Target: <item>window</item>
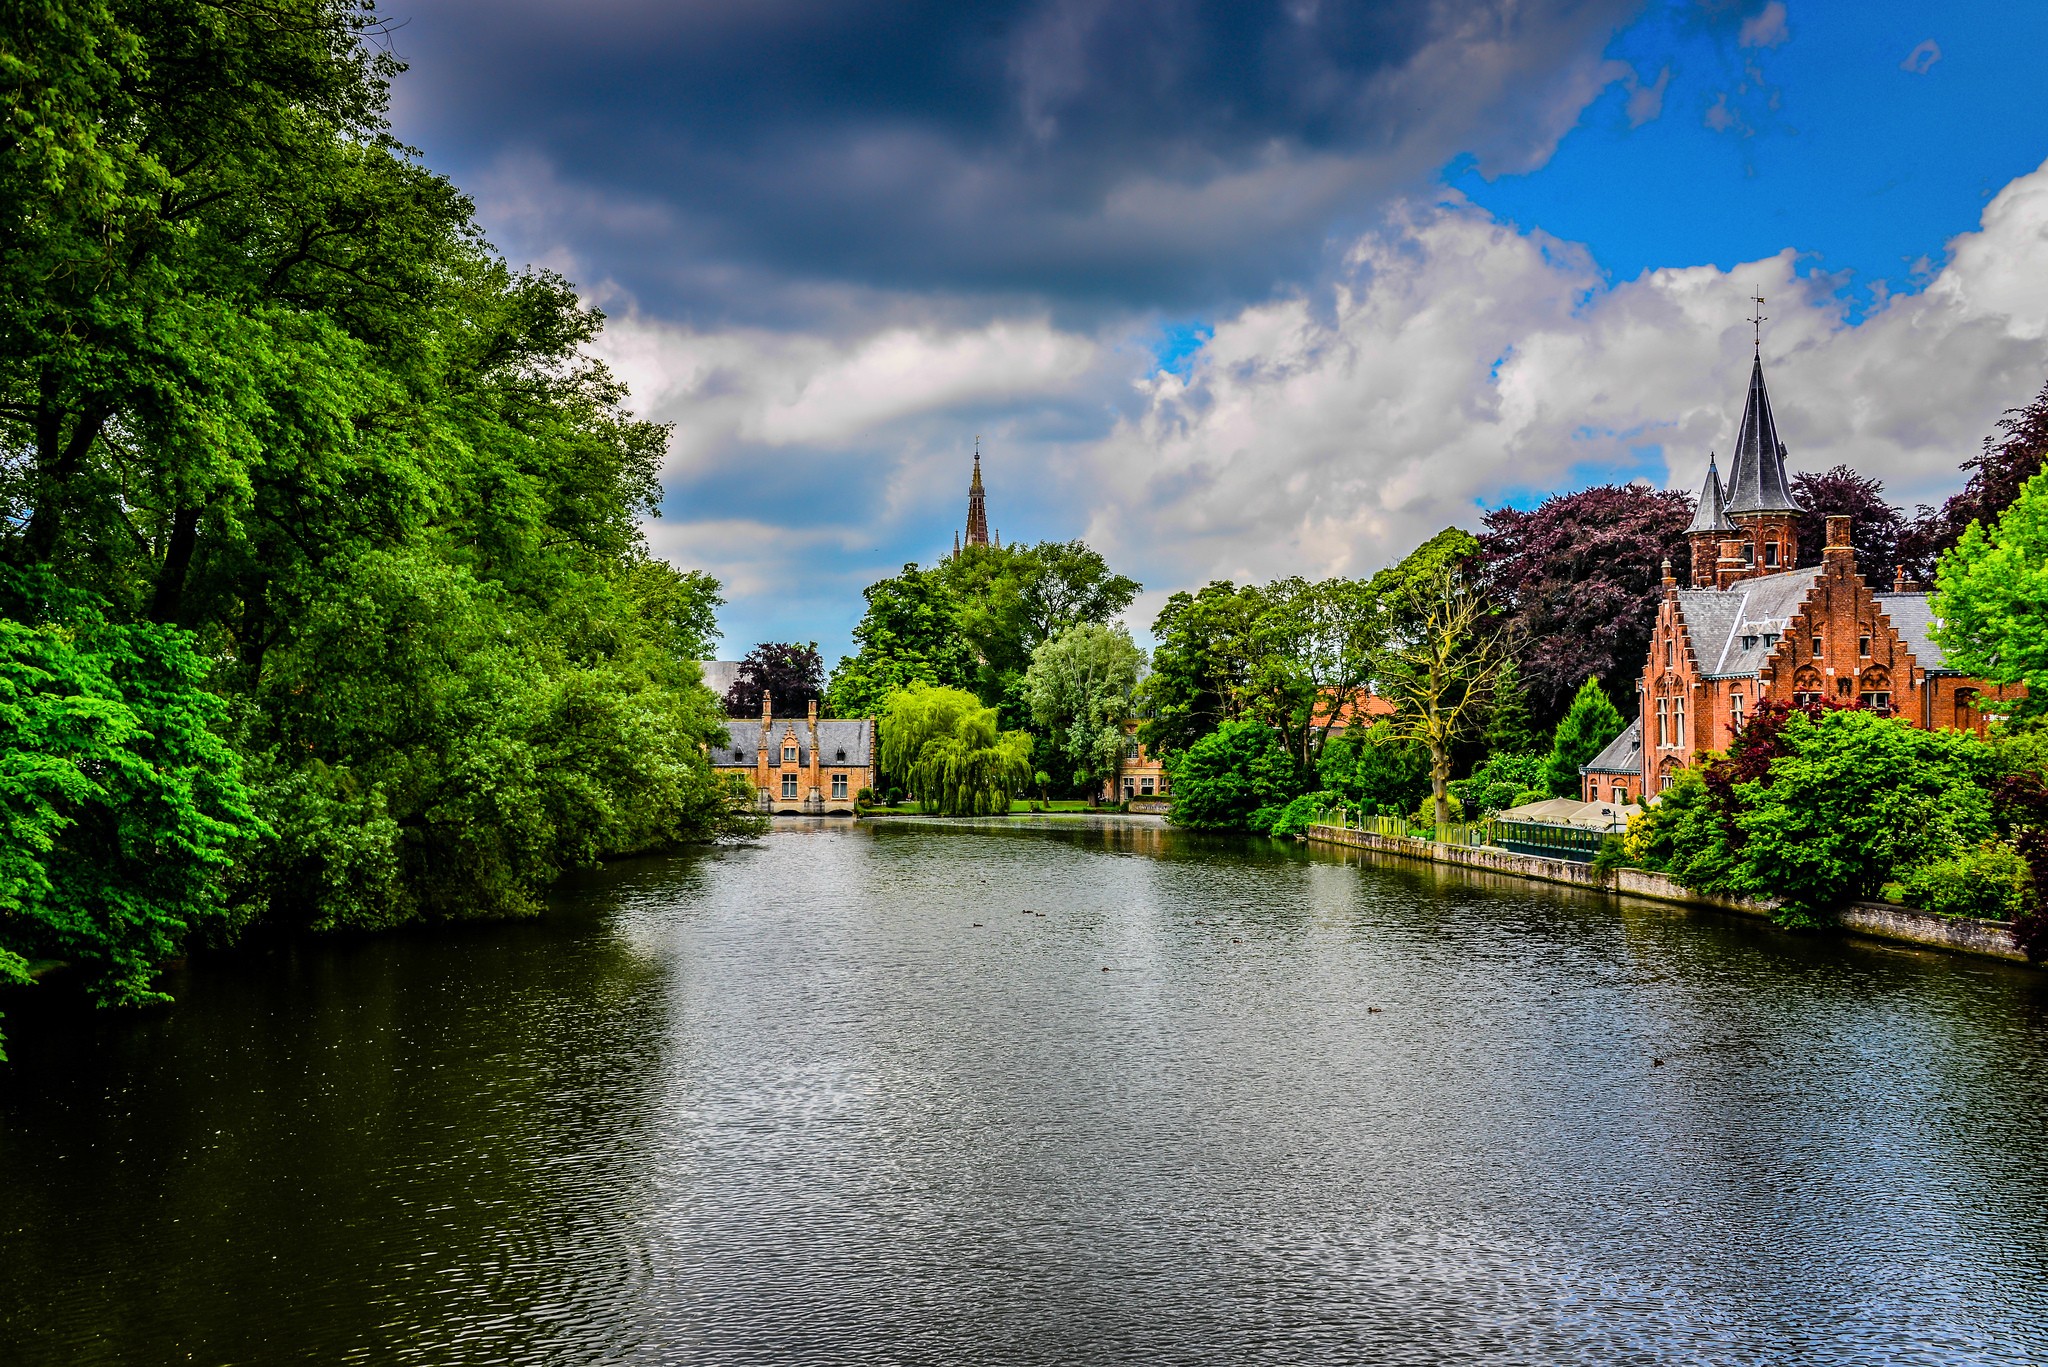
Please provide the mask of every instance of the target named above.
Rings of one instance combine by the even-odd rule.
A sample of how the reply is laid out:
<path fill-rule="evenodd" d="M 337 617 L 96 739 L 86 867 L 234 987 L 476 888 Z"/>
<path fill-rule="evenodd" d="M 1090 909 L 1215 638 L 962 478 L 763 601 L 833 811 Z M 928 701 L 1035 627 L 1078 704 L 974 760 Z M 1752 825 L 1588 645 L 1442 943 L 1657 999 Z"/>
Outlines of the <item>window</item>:
<path fill-rule="evenodd" d="M 1685 705 L 1683 697 L 1673 699 L 1673 717 L 1674 721 L 1673 748 L 1684 749 L 1686 744 L 1685 733 Z"/>
<path fill-rule="evenodd" d="M 1755 649 L 1758 643 L 1758 637 L 1754 634 L 1746 634 L 1741 639 L 1742 643 L 1742 647 L 1745 651 Z"/>
<path fill-rule="evenodd" d="M 1823 699 L 1823 695 L 1816 691 L 1795 691 L 1792 696 L 1793 704 L 1798 707 L 1803 707 L 1819 704 Z"/>
<path fill-rule="evenodd" d="M 1765 565 L 1768 569 L 1777 567 L 1779 562 L 1779 542 L 1766 542 L 1765 553 Z"/>
<path fill-rule="evenodd" d="M 1778 642 L 1779 638 L 1778 634 L 1767 632 L 1763 634 L 1763 644 L 1766 650 L 1775 648 Z"/>
<path fill-rule="evenodd" d="M 1667 791 L 1673 786 L 1674 780 L 1671 774 L 1667 773 L 1660 777 L 1660 791 Z"/>
<path fill-rule="evenodd" d="M 1860 694 L 1859 700 L 1864 708 L 1883 716 L 1889 716 L 1891 712 L 1891 694 L 1887 691 L 1873 691 Z"/>
<path fill-rule="evenodd" d="M 1744 724 L 1744 696 L 1739 693 L 1733 693 L 1730 698 L 1731 721 L 1733 726 L 1738 729 Z"/>
<path fill-rule="evenodd" d="M 1742 545 L 1742 559 L 1745 566 L 1753 566 L 1755 559 L 1755 543 L 1745 542 Z"/>
<path fill-rule="evenodd" d="M 831 779 L 831 794 L 834 799 L 843 800 L 848 796 L 848 776 L 843 773 L 834 773 Z"/>
<path fill-rule="evenodd" d="M 1154 789 L 1154 779 L 1150 776 L 1146 776 L 1141 779 L 1140 786 L 1140 792 L 1142 796 L 1152 796 Z"/>
<path fill-rule="evenodd" d="M 1617 805 L 1626 805 L 1628 798 L 1627 789 L 1623 786 L 1614 786 L 1611 791 L 1611 801 Z"/>
<path fill-rule="evenodd" d="M 1129 800 L 1135 793 L 1136 784 L 1133 778 L 1126 777 L 1122 781 L 1122 788 L 1124 799 Z"/>
<path fill-rule="evenodd" d="M 846 758 L 846 753 L 844 749 L 838 749 L 835 753 L 835 757 L 838 762 L 845 762 Z"/>
<path fill-rule="evenodd" d="M 797 746 L 787 745 L 782 748 L 782 764 L 796 764 L 798 757 Z"/>
<path fill-rule="evenodd" d="M 1675 641 L 1667 636 L 1665 643 L 1665 668 L 1669 670 L 1674 668 L 1675 658 Z"/>
<path fill-rule="evenodd" d="M 784 799 L 795 799 L 798 795 L 798 780 L 797 775 L 790 773 L 784 773 L 781 779 L 781 794 Z"/>
<path fill-rule="evenodd" d="M 1859 636 L 1858 653 L 1860 658 L 1869 658 L 1871 654 L 1871 637 L 1867 634 Z"/>
<path fill-rule="evenodd" d="M 1665 699 L 1659 698 L 1656 704 L 1656 723 L 1657 745 L 1660 749 L 1669 748 L 1668 723 L 1668 705 Z"/>
<path fill-rule="evenodd" d="M 1811 645 L 1811 652 L 1812 658 L 1818 659 L 1823 657 L 1823 638 L 1817 635 L 1812 638 Z"/>

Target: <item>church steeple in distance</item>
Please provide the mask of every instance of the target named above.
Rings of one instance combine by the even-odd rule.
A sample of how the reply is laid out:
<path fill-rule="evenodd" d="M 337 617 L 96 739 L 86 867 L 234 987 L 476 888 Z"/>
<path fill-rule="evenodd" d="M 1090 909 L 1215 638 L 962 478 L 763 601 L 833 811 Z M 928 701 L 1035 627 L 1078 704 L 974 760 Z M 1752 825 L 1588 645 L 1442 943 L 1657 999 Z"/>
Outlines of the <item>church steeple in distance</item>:
<path fill-rule="evenodd" d="M 970 547 L 987 547 L 990 543 L 985 501 L 985 493 L 980 464 L 979 439 L 977 435 L 975 445 L 973 471 L 969 490 L 967 520 L 963 545 Z"/>

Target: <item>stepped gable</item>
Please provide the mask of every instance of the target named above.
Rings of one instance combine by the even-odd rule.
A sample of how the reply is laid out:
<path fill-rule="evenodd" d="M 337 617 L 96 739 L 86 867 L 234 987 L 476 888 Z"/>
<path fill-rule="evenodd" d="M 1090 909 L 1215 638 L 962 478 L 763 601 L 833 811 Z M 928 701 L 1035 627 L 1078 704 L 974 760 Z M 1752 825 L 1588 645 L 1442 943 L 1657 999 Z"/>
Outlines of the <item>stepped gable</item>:
<path fill-rule="evenodd" d="M 1704 678 L 1750 676 L 1758 673 L 1821 576 L 1822 566 L 1738 580 L 1727 589 L 1700 588 L 1676 590 L 1677 603 L 1699 675 Z"/>
<path fill-rule="evenodd" d="M 1785 449 L 1779 439 L 1758 355 L 1754 360 L 1746 403 L 1731 466 L 1731 473 L 1725 493 L 1726 514 L 1793 512 L 1801 510 L 1790 494 L 1784 467 Z"/>
<path fill-rule="evenodd" d="M 1931 595 L 1925 592 L 1890 592 L 1873 594 L 1874 600 L 1902 641 L 1922 668 L 1931 671 L 1949 672 L 1944 653 L 1930 633 L 1936 621 L 1931 608 Z"/>

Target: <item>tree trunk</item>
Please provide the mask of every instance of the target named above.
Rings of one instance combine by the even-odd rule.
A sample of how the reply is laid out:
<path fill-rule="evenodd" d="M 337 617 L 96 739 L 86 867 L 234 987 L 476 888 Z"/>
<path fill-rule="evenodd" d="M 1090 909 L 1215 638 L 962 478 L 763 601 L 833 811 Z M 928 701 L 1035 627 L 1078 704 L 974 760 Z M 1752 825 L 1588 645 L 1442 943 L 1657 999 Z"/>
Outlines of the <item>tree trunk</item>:
<path fill-rule="evenodd" d="M 175 512 L 163 567 L 160 573 L 150 615 L 153 622 L 168 623 L 175 619 L 180 605 L 187 576 L 196 546 L 201 509 L 196 506 L 181 506 Z"/>
<path fill-rule="evenodd" d="M 1434 823 L 1439 831 L 1449 821 L 1447 783 L 1450 767 L 1450 756 L 1447 748 L 1431 745 L 1432 756 L 1431 773 L 1434 807 Z"/>
<path fill-rule="evenodd" d="M 62 528 L 62 490 L 82 469 L 85 459 L 105 420 L 104 414 L 82 411 L 75 421 L 70 438 L 59 446 L 59 418 L 51 411 L 38 416 L 38 474 L 35 504 L 23 536 L 21 562 L 29 565 L 48 562 L 54 555 Z"/>

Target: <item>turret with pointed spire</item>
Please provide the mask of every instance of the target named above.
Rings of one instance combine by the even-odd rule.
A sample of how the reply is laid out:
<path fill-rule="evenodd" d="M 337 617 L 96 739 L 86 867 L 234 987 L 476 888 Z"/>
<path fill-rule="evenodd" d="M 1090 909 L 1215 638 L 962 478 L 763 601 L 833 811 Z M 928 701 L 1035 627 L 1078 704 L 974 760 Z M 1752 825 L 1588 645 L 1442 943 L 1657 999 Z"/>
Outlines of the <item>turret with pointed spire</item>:
<path fill-rule="evenodd" d="M 1802 509 L 1792 497 L 1785 469 L 1786 449 L 1778 435 L 1760 360 L 1761 297 L 1758 312 L 1751 320 L 1757 329 L 1751 376 L 1728 479 L 1724 489 L 1712 454 L 1698 509 L 1687 533 L 1693 549 L 1692 583 L 1697 587 L 1712 585 L 1722 575 L 1717 569 L 1718 549 L 1724 541 L 1739 542 L 1744 574 L 1769 574 L 1795 567 L 1798 559 L 1797 519 Z"/>

